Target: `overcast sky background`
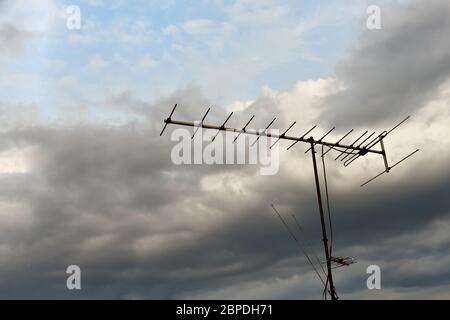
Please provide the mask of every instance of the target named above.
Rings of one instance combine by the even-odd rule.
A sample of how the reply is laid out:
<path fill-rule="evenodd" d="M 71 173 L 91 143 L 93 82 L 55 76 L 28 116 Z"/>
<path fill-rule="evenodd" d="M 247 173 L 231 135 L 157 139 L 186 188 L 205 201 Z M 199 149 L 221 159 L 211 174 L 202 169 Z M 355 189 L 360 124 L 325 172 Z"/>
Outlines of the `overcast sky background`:
<path fill-rule="evenodd" d="M 256 114 L 254 128 L 264 127 L 275 115 L 280 131 L 295 119 L 298 123 L 291 133 L 298 135 L 317 123 L 316 138 L 333 126 L 338 127 L 329 140 L 337 139 L 353 127 L 354 137 L 366 130 L 382 132 L 410 114 L 412 118 L 385 141 L 391 163 L 419 147 L 422 151 L 387 175 L 360 189 L 359 184 L 383 170 L 382 159 L 368 155 L 345 169 L 329 152 L 327 164 L 334 222 L 334 254 L 357 257 L 358 263 L 333 273 L 339 296 L 344 299 L 450 299 L 450 169 L 450 41 L 450 4 L 447 0 L 416 1 L 274 1 L 270 0 L 202 1 L 24 1 L 0 0 L 0 298 L 95 298 L 320 299 L 321 284 L 269 206 L 274 202 L 292 226 L 291 213 L 299 217 L 308 240 L 318 254 L 323 252 L 310 157 L 302 144 L 287 152 L 282 142 L 280 171 L 274 176 L 262 176 L 256 165 L 175 166 L 171 161 L 171 127 L 162 138 L 158 135 L 173 104 L 179 103 L 175 118 L 198 121 L 208 106 L 212 107 L 208 120 L 219 124 L 230 110 L 236 113 L 229 125 L 240 127 L 250 114 Z M 66 290 L 66 267 L 75 263 L 82 269 L 82 291 Z M 370 3 L 381 6 L 382 30 L 366 29 L 366 8 Z M 366 267 L 373 264 L 381 266 L 382 290 L 366 289 Z M 81 30 L 66 29 L 67 5 L 80 5 L 82 22 Z"/>

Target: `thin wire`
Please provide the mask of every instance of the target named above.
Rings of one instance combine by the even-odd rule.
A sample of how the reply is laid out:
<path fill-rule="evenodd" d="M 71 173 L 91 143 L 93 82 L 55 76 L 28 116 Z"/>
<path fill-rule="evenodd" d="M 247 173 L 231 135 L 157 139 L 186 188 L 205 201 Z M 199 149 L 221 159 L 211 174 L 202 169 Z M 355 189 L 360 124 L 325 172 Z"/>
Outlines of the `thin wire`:
<path fill-rule="evenodd" d="M 324 286 L 324 289 L 322 293 L 322 299 L 325 300 L 326 300 L 327 296 L 328 276 L 323 266 L 323 265 L 317 255 L 314 251 L 312 247 L 306 239 L 304 239 L 304 241 L 305 245 L 309 247 L 310 250 L 314 255 L 326 278 L 326 282 Z M 293 213 L 292 216 L 301 234 L 303 233 L 303 229 L 300 225 L 295 215 Z"/>
<path fill-rule="evenodd" d="M 312 262 L 309 256 L 295 235 L 290 229 L 287 224 L 273 204 L 271 204 L 271 206 L 280 219 L 287 230 L 288 232 L 297 244 L 303 253 L 306 257 L 316 273 L 319 278 L 324 286 L 325 286 L 325 282 L 318 271 L 315 266 Z"/>
<path fill-rule="evenodd" d="M 324 145 L 322 145 L 322 158 L 321 156 L 322 162 L 323 172 L 325 188 L 328 219 L 330 232 L 329 257 L 331 258 L 332 254 L 333 242 L 333 233 L 332 222 L 329 198 L 328 186 L 326 169 L 324 153 Z M 326 292 L 329 282 L 329 274 L 327 274 L 326 282 L 324 292 L 325 300 L 326 298 Z"/>
<path fill-rule="evenodd" d="M 305 241 L 303 241 L 307 247 L 309 247 L 310 252 L 314 255 L 317 261 L 323 272 L 325 277 L 327 276 L 326 272 L 320 260 L 315 252 L 312 247 L 306 239 L 303 240 Z M 302 229 L 295 215 L 293 213 L 292 216 L 299 230 L 300 234 L 304 233 L 303 232 L 303 227 Z"/>
<path fill-rule="evenodd" d="M 344 151 L 339 149 L 335 147 L 329 147 L 329 148 L 342 153 L 347 154 L 358 154 L 359 152 L 360 151 L 354 152 L 353 151 L 349 152 L 344 150 Z"/>
<path fill-rule="evenodd" d="M 330 253 L 330 258 L 332 254 L 333 240 L 333 233 L 332 222 L 330 206 L 329 197 L 328 186 L 326 169 L 324 157 L 322 156 L 322 163 L 323 171 L 325 186 L 326 200 L 328 216 L 330 233 L 330 243 L 329 247 Z M 322 154 L 323 156 L 324 151 L 324 147 L 322 144 Z"/>
<path fill-rule="evenodd" d="M 322 295 L 326 301 L 327 298 L 327 291 L 329 291 L 328 288 L 329 278 L 327 275 L 325 287 Z M 331 296 L 331 293 L 330 294 Z"/>

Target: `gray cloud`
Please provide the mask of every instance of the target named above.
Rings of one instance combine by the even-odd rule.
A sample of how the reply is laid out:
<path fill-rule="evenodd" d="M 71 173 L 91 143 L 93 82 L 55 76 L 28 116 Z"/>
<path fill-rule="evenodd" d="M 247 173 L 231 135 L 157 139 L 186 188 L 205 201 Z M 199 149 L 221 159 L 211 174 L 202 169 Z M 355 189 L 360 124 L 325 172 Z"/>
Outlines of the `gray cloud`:
<path fill-rule="evenodd" d="M 27 32 L 21 30 L 14 25 L 10 24 L 4 24 L 0 26 L 0 49 L 1 47 L 0 55 L 13 56 L 21 53 L 27 40 L 31 38 L 31 34 Z"/>
<path fill-rule="evenodd" d="M 450 77 L 450 44 L 447 40 L 447 35 L 450 28 L 450 4 L 446 1 L 434 0 L 428 1 L 426 5 L 419 1 L 412 1 L 409 5 L 395 8 L 386 5 L 381 7 L 382 30 L 367 30 L 362 33 L 358 42 L 347 57 L 336 67 L 335 76 L 346 89 L 335 94 L 328 96 L 324 102 L 327 107 L 324 112 L 324 118 L 337 125 L 347 125 L 357 123 L 363 124 L 395 118 L 400 118 L 422 107 L 429 98 L 436 94 L 440 86 Z"/>
<path fill-rule="evenodd" d="M 52 0 L 46 0 L 38 2 L 14 1 L 2 0 L 0 3 L 0 61 L 10 62 L 11 61 L 18 62 L 23 53 L 29 48 L 31 48 L 47 36 L 52 24 L 58 17 L 56 6 L 56 2 Z M 35 50 L 34 55 L 39 54 Z"/>
<path fill-rule="evenodd" d="M 0 180 L 1 203 L 21 204 L 19 210 L 30 213 L 30 224 L 17 223 L 9 228 L 3 228 L 0 237 L 3 245 L 2 288 L 0 295 L 5 298 L 78 298 L 166 298 L 209 297 L 230 298 L 235 296 L 277 298 L 320 297 L 320 287 L 310 269 L 268 206 L 273 201 L 278 203 L 283 214 L 297 213 L 316 252 L 321 252 L 318 221 L 312 180 L 300 183 L 285 170 L 272 177 L 257 177 L 252 169 L 242 168 L 238 171 L 241 179 L 251 178 L 263 183 L 251 184 L 236 194 L 224 180 L 219 191 L 203 190 L 200 179 L 219 172 L 235 172 L 237 168 L 211 167 L 176 167 L 170 161 L 170 143 L 167 137 L 158 137 L 162 116 L 144 122 L 117 127 L 93 124 L 15 129 L 2 133 L 2 151 L 33 148 L 31 172 L 2 174 Z M 333 210 L 335 214 L 336 252 L 354 254 L 364 261 L 368 259 L 389 267 L 390 260 L 406 265 L 406 259 L 418 258 L 425 253 L 419 249 L 409 255 L 402 254 L 405 247 L 387 248 L 380 244 L 399 235 L 420 232 L 435 219 L 448 219 L 449 204 L 445 197 L 448 187 L 448 171 L 446 175 L 432 177 L 433 185 L 421 187 L 416 178 L 406 179 L 382 189 L 356 193 L 334 190 Z M 435 285 L 438 276 L 425 278 L 420 274 L 386 276 L 385 282 L 396 287 Z M 65 290 L 65 268 L 71 264 L 79 264 L 83 271 L 83 290 L 77 294 Z M 365 272 L 360 267 L 353 277 L 337 279 L 344 297 L 364 286 Z M 164 112 L 170 101 L 164 100 L 147 107 L 157 113 Z M 184 96 L 197 97 L 195 92 L 184 91 Z M 191 103 L 174 94 L 186 107 Z M 272 288 L 257 292 L 260 285 Z M 290 278 L 299 273 L 301 278 Z"/>
<path fill-rule="evenodd" d="M 270 208 L 270 203 L 275 202 L 284 216 L 294 213 L 300 218 L 307 239 L 317 253 L 321 253 L 320 232 L 309 157 L 300 149 L 282 154 L 283 162 L 279 174 L 274 176 L 259 176 L 257 168 L 249 166 L 175 166 L 170 160 L 172 127 L 160 138 L 161 123 L 175 103 L 180 103 L 175 117 L 182 119 L 199 119 L 211 102 L 196 87 L 189 87 L 153 102 L 139 101 L 129 92 L 107 99 L 109 105 L 138 117 L 120 126 L 89 122 L 74 125 L 22 122 L 18 125 L 8 123 L 0 133 L 0 159 L 12 157 L 2 168 L 0 182 L 0 298 L 320 298 L 320 284 Z M 431 146 L 410 163 L 403 173 L 393 173 L 382 182 L 363 189 L 348 185 L 349 181 L 360 182 L 359 172 L 347 171 L 347 180 L 334 164 L 329 166 L 336 254 L 357 256 L 357 265 L 336 271 L 336 283 L 343 298 L 426 297 L 435 288 L 433 297 L 446 298 L 449 294 L 449 238 L 445 236 L 450 223 L 448 151 L 441 152 L 440 159 L 433 156 Z M 424 58 L 422 50 L 413 57 L 406 54 L 422 36 L 428 41 L 441 39 L 441 14 L 449 16 L 445 5 L 435 2 L 417 15 L 414 6 L 396 9 L 400 19 L 390 30 L 364 39 L 351 55 L 338 69 L 338 77 L 351 85 L 347 92 L 338 94 L 330 112 L 353 112 L 348 120 L 353 124 L 363 118 L 374 122 L 405 111 L 399 102 L 404 100 L 404 92 L 413 90 L 411 111 L 415 112 L 433 97 L 438 86 L 447 76 L 446 66 L 436 67 L 447 60 L 447 43 L 437 41 L 430 53 L 435 59 L 422 66 L 415 65 Z M 261 96 L 245 111 L 237 114 L 232 124 L 238 126 L 248 114 L 257 113 L 261 125 L 272 115 L 284 112 L 276 98 Z M 366 276 L 365 269 L 370 263 L 382 266 L 384 289 L 379 292 L 365 290 Z M 65 268 L 76 263 L 82 268 L 82 290 L 78 292 L 67 291 Z M 402 85 L 405 91 L 394 90 L 381 80 L 392 75 L 391 68 L 376 68 L 376 61 L 385 61 L 411 72 L 405 75 L 395 72 L 395 84 Z M 376 91 L 387 91 L 380 98 L 379 106 L 395 106 L 391 109 L 356 108 L 355 102 L 365 98 L 372 101 Z M 225 119 L 226 111 L 215 107 L 209 118 L 213 123 Z M 365 68 L 373 70 L 374 78 L 364 79 Z M 400 134 L 400 141 L 408 141 L 408 133 Z M 434 144 L 434 136 L 425 138 Z"/>

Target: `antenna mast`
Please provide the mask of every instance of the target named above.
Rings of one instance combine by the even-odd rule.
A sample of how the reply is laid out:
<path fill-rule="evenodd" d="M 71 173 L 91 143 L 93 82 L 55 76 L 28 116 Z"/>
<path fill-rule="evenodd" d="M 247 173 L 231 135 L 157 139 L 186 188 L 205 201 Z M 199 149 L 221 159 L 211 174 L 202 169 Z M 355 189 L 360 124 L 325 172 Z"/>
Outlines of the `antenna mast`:
<path fill-rule="evenodd" d="M 326 260 L 327 270 L 328 274 L 327 275 L 330 286 L 330 292 L 332 300 L 337 300 L 338 298 L 334 285 L 332 274 L 330 248 L 328 244 L 327 232 L 326 227 L 324 215 L 322 199 L 321 194 L 320 185 L 317 166 L 315 146 L 314 145 L 314 141 L 311 137 L 311 150 L 315 181 L 318 203 L 320 218 L 321 225 L 322 229 L 322 240 L 324 245 L 324 249 Z"/>
<path fill-rule="evenodd" d="M 361 185 L 361 187 L 366 185 L 380 176 L 385 173 L 389 173 L 393 168 L 420 150 L 418 149 L 412 152 L 391 166 L 389 166 L 383 141 L 385 137 L 411 117 L 408 116 L 388 131 L 384 131 L 368 142 L 375 132 L 363 139 L 369 131 L 366 131 L 350 144 L 345 144 L 341 142 L 354 131 L 352 129 L 336 142 L 323 141 L 335 128 L 330 129 L 327 133 L 320 138 L 315 140 L 313 136 L 305 137 L 318 126 L 315 125 L 300 137 L 290 136 L 285 134 L 296 124 L 295 120 L 282 134 L 275 134 L 268 131 L 268 128 L 272 125 L 276 118 L 274 118 L 264 130 L 255 130 L 247 129 L 247 127 L 254 118 L 254 114 L 248 121 L 243 128 L 239 129 L 225 126 L 233 113 L 230 114 L 223 124 L 219 126 L 204 123 L 206 116 L 209 112 L 210 108 L 208 109 L 200 122 L 192 122 L 173 120 L 172 116 L 177 106 L 177 103 L 173 108 L 168 118 L 164 120 L 164 127 L 159 135 L 161 136 L 165 130 L 168 124 L 192 127 L 195 129 L 192 139 L 199 128 L 211 129 L 218 131 L 212 140 L 214 140 L 220 131 L 238 133 L 233 142 L 234 143 L 241 134 L 254 135 L 258 137 L 252 145 L 253 146 L 261 136 L 278 139 L 269 147 L 271 148 L 281 140 L 287 140 L 293 142 L 287 149 L 288 151 L 299 142 L 308 143 L 310 146 L 305 153 L 311 151 L 314 174 L 322 233 L 327 269 L 327 282 L 326 287 L 329 282 L 331 299 L 336 301 L 338 298 L 333 280 L 331 262 L 332 264 L 331 249 L 328 240 L 319 178 L 318 174 L 315 145 L 321 145 L 330 149 L 322 153 L 322 158 L 327 153 L 332 150 L 339 152 L 335 160 L 340 159 L 346 168 L 357 159 L 368 154 L 377 154 L 382 156 L 385 170 Z M 373 149 L 379 142 L 381 150 Z"/>

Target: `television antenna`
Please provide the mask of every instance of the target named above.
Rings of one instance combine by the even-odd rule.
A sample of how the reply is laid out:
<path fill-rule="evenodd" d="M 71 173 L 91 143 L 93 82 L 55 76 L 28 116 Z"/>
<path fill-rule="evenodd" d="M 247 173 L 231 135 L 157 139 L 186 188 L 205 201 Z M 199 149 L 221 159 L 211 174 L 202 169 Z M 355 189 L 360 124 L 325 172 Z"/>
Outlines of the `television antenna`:
<path fill-rule="evenodd" d="M 226 124 L 233 114 L 232 111 L 222 125 L 214 125 L 203 122 L 211 109 L 209 107 L 200 122 L 190 122 L 171 119 L 177 107 L 176 103 L 168 117 L 164 121 L 164 126 L 159 136 L 161 136 L 169 124 L 191 127 L 195 129 L 191 139 L 193 139 L 199 128 L 217 130 L 217 134 L 213 137 L 212 142 L 221 131 L 225 132 L 238 133 L 233 142 L 234 143 L 241 134 L 252 135 L 258 136 L 252 145 L 256 143 L 261 136 L 269 138 L 274 138 L 277 140 L 269 147 L 271 148 L 281 140 L 286 140 L 293 143 L 286 149 L 289 150 L 300 142 L 308 144 L 309 148 L 304 153 L 310 152 L 312 161 L 319 213 L 322 232 L 322 239 L 324 247 L 325 259 L 327 269 L 325 287 L 324 292 L 329 292 L 332 300 L 337 300 L 338 296 L 334 285 L 332 271 L 333 267 L 337 262 L 336 258 L 331 255 L 331 246 L 328 239 L 323 204 L 322 195 L 319 177 L 316 155 L 316 146 L 322 146 L 322 152 L 321 157 L 323 161 L 325 155 L 332 150 L 339 153 L 335 160 L 340 160 L 346 168 L 358 159 L 368 154 L 373 154 L 381 156 L 385 167 L 383 171 L 372 178 L 361 184 L 361 188 L 384 174 L 389 172 L 395 167 L 419 151 L 418 148 L 393 164 L 389 166 L 384 140 L 387 136 L 410 118 L 409 115 L 389 130 L 382 131 L 378 135 L 374 132 L 369 135 L 367 130 L 360 135 L 350 144 L 342 142 L 353 132 L 353 128 L 338 140 L 334 142 L 324 140 L 336 128 L 333 127 L 318 139 L 308 135 L 318 126 L 315 125 L 300 136 L 293 136 L 287 135 L 288 131 L 296 124 L 295 120 L 282 134 L 274 133 L 268 130 L 277 118 L 274 118 L 264 130 L 249 130 L 247 128 L 255 116 L 253 115 L 242 128 L 225 127 Z M 373 148 L 379 143 L 380 149 Z M 327 186 L 325 186 L 327 195 L 328 193 Z"/>

